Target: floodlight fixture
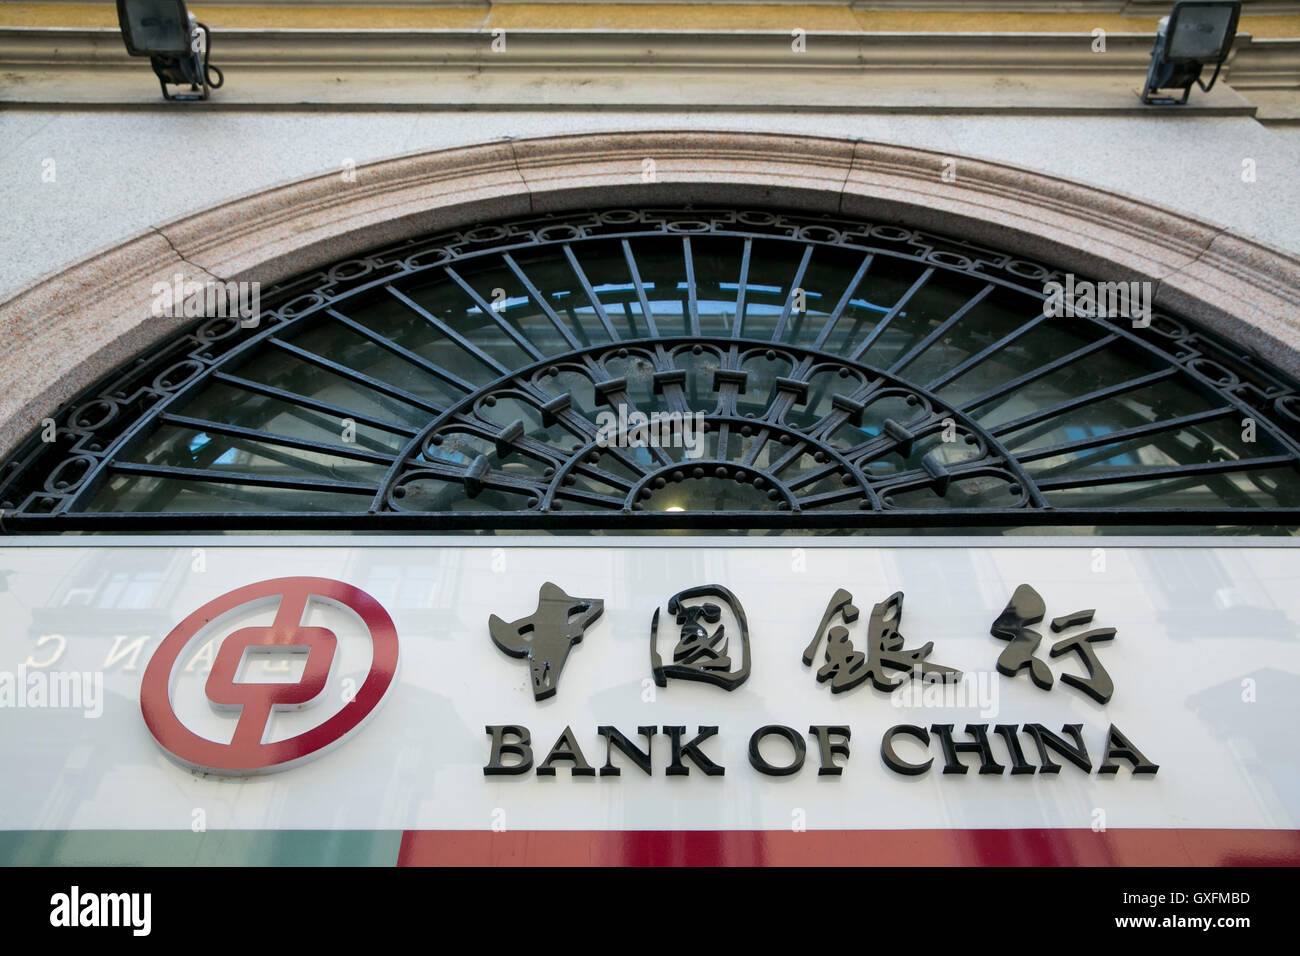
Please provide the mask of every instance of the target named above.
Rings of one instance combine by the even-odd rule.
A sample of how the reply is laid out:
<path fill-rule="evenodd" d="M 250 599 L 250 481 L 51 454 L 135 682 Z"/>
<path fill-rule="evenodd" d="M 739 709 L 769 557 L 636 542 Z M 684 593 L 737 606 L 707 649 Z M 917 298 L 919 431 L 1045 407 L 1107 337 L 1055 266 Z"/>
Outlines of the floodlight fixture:
<path fill-rule="evenodd" d="M 1186 103 L 1193 82 L 1206 92 L 1212 88 L 1230 52 L 1235 36 L 1241 8 L 1241 0 L 1178 0 L 1170 14 L 1160 20 L 1145 85 L 1141 95 L 1142 101 L 1149 105 L 1181 105 Z M 1161 89 L 1182 89 L 1182 99 L 1155 96 Z M 1215 70 L 1208 84 L 1201 82 L 1200 77 L 1203 67 L 1213 64 Z"/>
<path fill-rule="evenodd" d="M 163 97 L 168 100 L 207 100 L 210 89 L 220 88 L 224 81 L 222 71 L 208 63 L 211 49 L 211 32 L 206 25 L 198 22 L 188 11 L 183 0 L 116 0 L 120 29 L 128 53 L 133 56 L 148 56 L 161 88 Z M 189 92 L 170 93 L 169 85 L 189 85 Z"/>

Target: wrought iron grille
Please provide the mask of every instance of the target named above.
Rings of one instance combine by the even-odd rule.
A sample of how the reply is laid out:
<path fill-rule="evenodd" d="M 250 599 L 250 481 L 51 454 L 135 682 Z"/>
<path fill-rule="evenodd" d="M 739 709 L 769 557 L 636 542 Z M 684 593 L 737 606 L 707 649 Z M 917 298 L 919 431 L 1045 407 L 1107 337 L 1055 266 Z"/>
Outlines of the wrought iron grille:
<path fill-rule="evenodd" d="M 613 210 L 504 223 L 406 242 L 283 284 L 263 295 L 266 306 L 254 328 L 228 317 L 203 320 L 81 397 L 56 418 L 53 442 L 34 434 L 0 469 L 4 531 L 255 529 L 849 529 L 947 526 L 1300 525 L 1300 402 L 1292 382 L 1253 357 L 1165 313 L 1138 329 L 1129 318 L 1048 318 L 1043 285 L 1067 277 L 1042 265 L 961 241 L 895 226 L 756 211 Z"/>

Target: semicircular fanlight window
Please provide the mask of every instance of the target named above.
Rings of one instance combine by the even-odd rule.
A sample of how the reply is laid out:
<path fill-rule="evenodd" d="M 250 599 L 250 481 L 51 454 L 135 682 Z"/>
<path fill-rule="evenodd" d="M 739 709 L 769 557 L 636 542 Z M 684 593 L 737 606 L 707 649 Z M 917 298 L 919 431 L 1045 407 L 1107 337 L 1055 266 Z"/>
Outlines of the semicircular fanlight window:
<path fill-rule="evenodd" d="M 0 508 L 26 528 L 261 527 L 359 527 L 634 527 L 641 515 L 710 515 L 718 526 L 863 527 L 978 518 L 994 525 L 1136 523 L 1171 514 L 1208 523 L 1294 519 L 1300 504 L 1297 476 L 1300 399 L 1284 377 L 1173 316 L 1068 318 L 1044 315 L 1045 284 L 1065 277 L 1041 265 L 960 241 L 891 226 L 752 211 L 613 211 L 494 225 L 407 242 L 264 291 L 267 308 L 253 328 L 219 317 L 160 347 L 64 410 L 53 443 L 31 439 L 0 471 Z"/>

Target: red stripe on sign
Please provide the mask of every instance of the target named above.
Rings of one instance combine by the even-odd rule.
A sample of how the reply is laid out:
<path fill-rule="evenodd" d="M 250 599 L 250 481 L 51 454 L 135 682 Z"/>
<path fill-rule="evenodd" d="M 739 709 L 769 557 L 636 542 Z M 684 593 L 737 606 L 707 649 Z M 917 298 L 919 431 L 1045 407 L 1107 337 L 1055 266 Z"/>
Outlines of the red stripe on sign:
<path fill-rule="evenodd" d="M 1113 829 L 1100 833 L 1087 829 L 927 829 L 921 830 L 747 831 L 405 831 L 398 856 L 399 866 L 839 866 L 978 865 L 1001 866 L 1163 866 L 1300 865 L 1300 830 L 1168 829 Z"/>

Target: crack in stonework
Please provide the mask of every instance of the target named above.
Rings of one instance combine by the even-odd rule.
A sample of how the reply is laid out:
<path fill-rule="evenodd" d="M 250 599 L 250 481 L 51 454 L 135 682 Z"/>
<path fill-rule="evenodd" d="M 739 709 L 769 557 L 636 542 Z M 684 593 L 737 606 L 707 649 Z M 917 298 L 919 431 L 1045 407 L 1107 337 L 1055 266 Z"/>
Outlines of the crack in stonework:
<path fill-rule="evenodd" d="M 1157 282 L 1157 292 L 1164 283 L 1212 257 L 1224 255 L 1213 247 L 1219 239 L 1225 237 L 1245 242 L 1252 241 L 1235 233 L 1230 228 L 1224 227 L 1217 230 L 1191 260 L 1174 268 Z M 1292 301 L 1297 301 L 1294 288 L 1286 282 L 1259 272 L 1244 280 L 1274 296 Z M 1227 271 L 1222 268 L 1215 268 L 1219 272 Z M 1216 288 L 1221 288 L 1217 284 L 1209 283 Z M 1234 274 L 1235 279 L 1241 277 Z"/>
<path fill-rule="evenodd" d="M 530 214 L 535 213 L 535 206 L 533 192 L 530 185 L 522 173 L 519 163 L 519 157 L 516 148 L 516 139 L 512 136 L 507 136 L 502 139 L 509 148 L 514 170 L 524 190 L 528 200 L 528 210 Z"/>
<path fill-rule="evenodd" d="M 228 281 L 188 259 L 175 245 L 166 234 L 156 227 L 153 231 L 164 240 L 179 259 L 183 262 L 204 275 L 214 282 L 223 282 Z"/>
<path fill-rule="evenodd" d="M 865 141 L 859 137 L 853 141 L 853 147 L 849 156 L 849 161 L 845 170 L 843 180 L 838 191 L 835 210 L 837 215 L 844 215 L 844 201 L 848 183 L 856 167 L 859 150 Z"/>
<path fill-rule="evenodd" d="M 1187 269 L 1200 263 L 1205 256 L 1210 250 L 1216 240 L 1230 231 L 1225 228 L 1220 228 L 1212 235 L 1190 261 L 1176 267 L 1166 275 L 1154 279 L 1154 287 L 1152 295 L 1152 302 L 1155 303 L 1159 301 L 1163 287 L 1168 280 L 1179 275 Z"/>

